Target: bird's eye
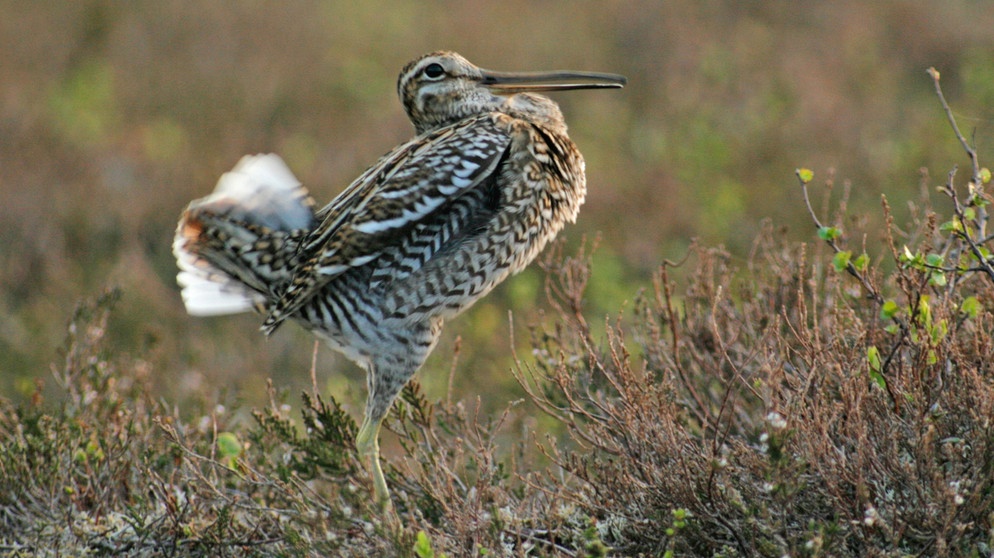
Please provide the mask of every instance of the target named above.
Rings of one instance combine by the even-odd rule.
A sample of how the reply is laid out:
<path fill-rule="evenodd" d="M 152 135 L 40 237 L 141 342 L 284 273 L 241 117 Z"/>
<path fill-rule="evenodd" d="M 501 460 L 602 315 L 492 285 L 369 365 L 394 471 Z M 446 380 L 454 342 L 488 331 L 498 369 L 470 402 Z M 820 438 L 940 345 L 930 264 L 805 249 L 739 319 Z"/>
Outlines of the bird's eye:
<path fill-rule="evenodd" d="M 430 79 L 437 79 L 443 76 L 445 72 L 443 67 L 437 63 L 432 63 L 425 67 L 423 71 L 424 76 Z"/>

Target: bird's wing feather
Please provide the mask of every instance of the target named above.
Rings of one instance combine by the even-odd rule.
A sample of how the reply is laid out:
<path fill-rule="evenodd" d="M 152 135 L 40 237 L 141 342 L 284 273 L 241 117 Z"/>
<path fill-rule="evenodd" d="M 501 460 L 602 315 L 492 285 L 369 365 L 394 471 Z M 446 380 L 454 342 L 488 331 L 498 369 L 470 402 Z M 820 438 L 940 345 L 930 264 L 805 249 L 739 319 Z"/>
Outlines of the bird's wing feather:
<path fill-rule="evenodd" d="M 357 179 L 338 197 L 318 214 L 323 220 L 302 246 L 304 263 L 290 282 L 284 294 L 273 308 L 263 325 L 263 331 L 270 332 L 287 317 L 295 312 L 327 282 L 349 269 L 370 263 L 415 225 L 438 211 L 445 211 L 447 203 L 479 184 L 493 173 L 512 138 L 499 115 L 484 114 L 411 140 L 389 153 Z"/>

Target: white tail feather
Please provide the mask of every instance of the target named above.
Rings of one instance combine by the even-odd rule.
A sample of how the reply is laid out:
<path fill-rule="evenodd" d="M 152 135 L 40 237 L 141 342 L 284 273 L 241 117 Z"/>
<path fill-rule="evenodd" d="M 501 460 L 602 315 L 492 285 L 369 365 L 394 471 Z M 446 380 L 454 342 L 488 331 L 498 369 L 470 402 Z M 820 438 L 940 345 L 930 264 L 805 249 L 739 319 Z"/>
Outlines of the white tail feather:
<path fill-rule="evenodd" d="M 226 284 L 218 283 L 199 274 L 183 271 L 176 276 L 176 280 L 183 288 L 183 302 L 186 306 L 186 310 L 193 316 L 220 316 L 226 314 L 237 314 L 241 312 L 247 312 L 255 307 L 256 303 L 262 302 L 261 296 L 230 282 Z"/>
<path fill-rule="evenodd" d="M 236 221 L 242 221 L 280 231 L 303 229 L 313 226 L 314 218 L 311 201 L 306 191 L 280 157 L 273 154 L 244 156 L 233 169 L 223 175 L 210 195 L 192 202 L 179 224 L 173 244 L 173 251 L 180 269 L 177 279 L 188 314 L 199 316 L 213 316 L 250 311 L 266 301 L 264 296 L 221 270 L 195 251 L 201 229 L 195 226 L 188 229 L 187 213 L 196 210 L 208 210 Z M 251 243 L 252 238 L 239 238 L 241 242 Z"/>
<path fill-rule="evenodd" d="M 216 205 L 230 206 L 232 217 L 267 227 L 274 230 L 289 230 L 306 228 L 313 222 L 313 214 L 307 192 L 280 157 L 274 154 L 244 156 L 232 170 L 222 175 L 211 195 L 196 201 L 192 206 L 201 207 Z"/>

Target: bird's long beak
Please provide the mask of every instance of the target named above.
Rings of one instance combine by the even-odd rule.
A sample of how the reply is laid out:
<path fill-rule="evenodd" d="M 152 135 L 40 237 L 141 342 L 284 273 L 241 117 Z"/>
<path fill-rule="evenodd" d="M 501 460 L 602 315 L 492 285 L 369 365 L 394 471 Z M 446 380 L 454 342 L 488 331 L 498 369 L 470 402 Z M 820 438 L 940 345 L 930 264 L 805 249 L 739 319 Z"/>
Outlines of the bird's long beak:
<path fill-rule="evenodd" d="M 566 71 L 536 72 L 498 72 L 482 70 L 482 84 L 498 93 L 506 93 L 510 94 L 526 91 L 558 91 L 582 89 L 621 88 L 627 83 L 627 78 L 621 75 L 605 73 Z"/>

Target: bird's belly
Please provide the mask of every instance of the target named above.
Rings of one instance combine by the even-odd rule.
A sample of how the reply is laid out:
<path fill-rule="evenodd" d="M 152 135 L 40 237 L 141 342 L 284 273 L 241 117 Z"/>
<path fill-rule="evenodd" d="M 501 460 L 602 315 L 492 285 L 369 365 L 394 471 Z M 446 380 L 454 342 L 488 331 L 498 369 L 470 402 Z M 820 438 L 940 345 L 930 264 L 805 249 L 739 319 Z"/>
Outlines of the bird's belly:
<path fill-rule="evenodd" d="M 324 341 L 332 348 L 368 371 L 371 362 L 389 360 L 409 363 L 417 369 L 433 348 L 441 329 L 442 321 L 439 317 L 427 314 L 398 316 L 391 316 L 384 313 L 385 301 L 390 292 L 382 287 L 370 288 L 368 282 L 347 274 L 342 280 L 331 282 L 323 287 L 319 295 L 305 305 L 294 318 Z"/>
<path fill-rule="evenodd" d="M 332 348 L 361 366 L 365 365 L 373 351 L 383 344 L 385 327 L 381 291 L 368 288 L 368 282 L 355 274 L 348 273 L 324 285 L 319 292 L 308 301 L 294 317 L 301 325 L 322 339 Z"/>

